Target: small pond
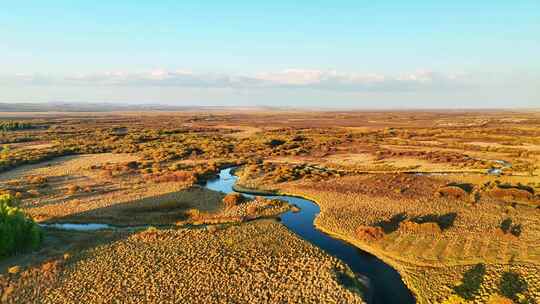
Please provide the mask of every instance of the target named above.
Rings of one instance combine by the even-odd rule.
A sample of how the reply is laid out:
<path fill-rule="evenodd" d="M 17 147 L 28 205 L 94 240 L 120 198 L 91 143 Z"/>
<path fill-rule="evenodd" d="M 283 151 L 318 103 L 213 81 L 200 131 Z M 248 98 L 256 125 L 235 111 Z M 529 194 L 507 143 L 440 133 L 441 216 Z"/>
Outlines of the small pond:
<path fill-rule="evenodd" d="M 85 231 L 92 231 L 117 228 L 116 227 L 109 225 L 105 224 L 93 223 L 52 223 L 50 224 L 40 224 L 41 227 L 48 228 L 62 229 L 66 230 Z"/>

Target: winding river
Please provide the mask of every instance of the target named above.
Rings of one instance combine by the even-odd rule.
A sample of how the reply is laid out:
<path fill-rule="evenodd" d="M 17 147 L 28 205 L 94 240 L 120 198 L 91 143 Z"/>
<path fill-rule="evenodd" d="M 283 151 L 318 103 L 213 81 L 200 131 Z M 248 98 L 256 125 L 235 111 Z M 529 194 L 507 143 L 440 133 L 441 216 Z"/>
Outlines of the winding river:
<path fill-rule="evenodd" d="M 384 304 L 397 303 L 402 304 L 415 303 L 415 298 L 406 286 L 397 271 L 376 257 L 368 253 L 363 251 L 352 245 L 341 240 L 333 238 L 316 229 L 312 222 L 319 213 L 320 209 L 317 204 L 309 200 L 297 197 L 282 195 L 265 195 L 272 199 L 278 199 L 286 201 L 299 207 L 301 211 L 297 212 L 288 211 L 280 216 L 282 224 L 301 237 L 330 254 L 340 259 L 348 265 L 359 276 L 367 279 L 369 286 L 369 292 L 367 296 L 369 303 L 380 304 Z M 227 193 L 234 192 L 233 187 L 237 179 L 231 172 L 234 168 L 228 168 L 220 171 L 219 178 L 214 179 L 207 182 L 206 188 Z M 244 194 L 251 197 L 253 195 Z"/>
<path fill-rule="evenodd" d="M 320 210 L 319 206 L 312 201 L 298 197 L 283 195 L 260 195 L 275 199 L 283 200 L 300 207 L 300 212 L 289 211 L 280 215 L 281 223 L 299 236 L 346 263 L 368 286 L 367 299 L 369 303 L 378 304 L 388 304 L 392 303 L 406 304 L 415 303 L 416 301 L 413 295 L 402 280 L 398 272 L 375 256 L 339 239 L 334 238 L 316 229 L 313 223 Z M 235 192 L 233 188 L 238 178 L 232 174 L 234 167 L 220 170 L 219 177 L 207 182 L 205 188 L 226 193 Z M 90 231 L 106 229 L 115 229 L 120 228 L 112 225 L 97 223 L 43 223 L 39 225 L 46 228 L 85 231 Z M 502 168 L 492 168 L 483 174 L 494 175 L 500 175 L 504 169 L 512 167 L 512 163 L 502 160 L 495 160 Z M 442 172 L 438 173 L 415 173 L 419 175 L 442 175 L 453 174 L 450 172 Z M 245 196 L 252 197 L 254 196 L 244 192 Z M 147 226 L 138 226 L 138 228 Z"/>

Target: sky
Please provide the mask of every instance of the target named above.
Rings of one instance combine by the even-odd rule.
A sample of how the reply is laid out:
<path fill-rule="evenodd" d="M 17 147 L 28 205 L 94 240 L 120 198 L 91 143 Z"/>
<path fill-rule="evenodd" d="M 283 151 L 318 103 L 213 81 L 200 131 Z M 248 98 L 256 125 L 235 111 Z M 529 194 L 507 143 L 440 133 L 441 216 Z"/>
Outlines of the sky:
<path fill-rule="evenodd" d="M 408 1 L 297 1 L 285 0 L 263 1 L 146 1 L 29 0 L 25 1 L 3 1 L 0 11 L 0 102 L 105 102 L 139 104 L 314 107 L 375 108 L 540 108 L 540 1 L 475 0 L 433 1 L 412 0 Z"/>

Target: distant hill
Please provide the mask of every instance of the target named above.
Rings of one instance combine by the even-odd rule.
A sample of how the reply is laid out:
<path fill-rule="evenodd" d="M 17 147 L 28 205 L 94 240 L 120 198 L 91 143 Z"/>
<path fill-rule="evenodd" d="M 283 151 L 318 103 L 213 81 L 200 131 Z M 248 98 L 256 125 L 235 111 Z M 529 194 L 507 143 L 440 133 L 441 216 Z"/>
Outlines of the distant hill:
<path fill-rule="evenodd" d="M 102 112 L 125 111 L 229 111 L 233 110 L 238 111 L 260 111 L 279 110 L 280 108 L 261 106 L 240 106 L 236 107 L 218 106 L 180 106 L 153 104 L 147 104 L 135 105 L 111 103 L 78 103 L 56 102 L 51 102 L 47 103 L 0 103 L 0 112 Z"/>

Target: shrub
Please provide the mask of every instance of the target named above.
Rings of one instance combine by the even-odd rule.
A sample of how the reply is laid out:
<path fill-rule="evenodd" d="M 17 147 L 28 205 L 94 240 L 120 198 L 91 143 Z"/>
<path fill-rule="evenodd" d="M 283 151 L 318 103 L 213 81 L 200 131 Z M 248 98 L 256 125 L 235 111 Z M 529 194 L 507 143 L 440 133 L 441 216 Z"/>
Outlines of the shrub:
<path fill-rule="evenodd" d="M 521 224 L 513 224 L 512 219 L 510 218 L 505 218 L 501 223 L 499 227 L 505 234 L 510 233 L 515 236 L 518 237 L 520 236 L 522 232 L 522 228 Z"/>
<path fill-rule="evenodd" d="M 228 193 L 223 199 L 223 203 L 225 204 L 226 208 L 231 208 L 243 202 L 244 198 L 240 193 Z"/>
<path fill-rule="evenodd" d="M 504 200 L 522 200 L 526 201 L 534 198 L 534 193 L 526 189 L 519 188 L 515 186 L 510 186 L 503 184 L 504 186 L 499 185 L 496 189 L 491 190 L 490 195 L 495 198 L 498 198 Z"/>
<path fill-rule="evenodd" d="M 250 205 L 248 206 L 246 211 L 248 215 L 252 215 L 253 216 L 258 214 L 259 212 L 259 207 L 256 205 Z"/>
<path fill-rule="evenodd" d="M 285 141 L 278 139 L 271 139 L 267 144 L 271 147 L 275 147 L 285 144 Z"/>
<path fill-rule="evenodd" d="M 30 218 L 25 215 L 21 210 L 13 206 L 16 200 L 12 195 L 0 195 L 0 257 L 5 257 L 24 250 L 33 250 L 37 249 L 42 239 L 41 232 L 38 225 Z"/>
<path fill-rule="evenodd" d="M 512 224 L 512 220 L 509 218 L 507 218 L 503 220 L 500 225 L 500 229 L 505 233 L 509 232 Z"/>
<path fill-rule="evenodd" d="M 447 299 L 442 302 L 442 304 L 464 304 L 468 303 L 467 301 L 460 297 L 456 295 L 452 295 Z"/>
<path fill-rule="evenodd" d="M 465 299 L 469 300 L 473 299 L 478 292 L 484 280 L 484 277 L 486 273 L 486 268 L 484 264 L 477 264 L 471 269 L 464 273 L 462 283 L 454 288 L 454 292 L 461 297 Z"/>
<path fill-rule="evenodd" d="M 381 227 L 361 226 L 359 228 L 358 226 L 356 233 L 358 238 L 362 240 L 369 241 L 375 241 L 383 238 L 384 236 L 384 232 L 382 228 Z"/>
<path fill-rule="evenodd" d="M 521 235 L 522 229 L 521 224 L 516 224 L 512 226 L 510 230 L 510 233 L 517 237 L 519 237 Z"/>
<path fill-rule="evenodd" d="M 67 189 L 66 194 L 71 195 L 75 194 L 76 193 L 80 190 L 80 187 L 77 185 L 69 185 Z"/>
<path fill-rule="evenodd" d="M 502 295 L 517 302 L 518 298 L 518 295 L 526 291 L 528 287 L 527 282 L 518 274 L 514 272 L 505 272 L 502 276 L 499 285 L 499 290 Z"/>
<path fill-rule="evenodd" d="M 472 192 L 470 196 L 470 202 L 474 204 L 479 202 L 481 198 L 481 195 L 479 191 L 476 190 Z"/>
<path fill-rule="evenodd" d="M 195 208 L 190 208 L 192 209 L 188 209 L 185 213 L 185 216 L 188 218 L 195 220 L 201 218 L 201 212 L 200 210 Z"/>
<path fill-rule="evenodd" d="M 391 219 L 378 221 L 375 225 L 381 227 L 386 234 L 391 233 L 396 231 L 399 227 L 400 223 L 407 219 L 407 215 L 404 213 L 400 213 L 392 216 Z"/>
<path fill-rule="evenodd" d="M 0 131 L 5 131 L 3 132 L 10 131 L 21 130 L 34 128 L 36 126 L 31 125 L 31 124 L 26 122 L 12 121 L 1 121 L 0 124 Z"/>
<path fill-rule="evenodd" d="M 450 183 L 446 186 L 456 187 L 460 188 L 467 193 L 471 193 L 473 191 L 474 187 L 474 185 L 469 183 L 457 183 L 454 182 Z"/>
<path fill-rule="evenodd" d="M 187 171 L 177 171 L 173 172 L 168 172 L 161 174 L 152 174 L 148 176 L 148 177 L 156 183 L 169 182 L 185 182 L 192 183 L 192 184 L 197 182 L 197 178 L 194 173 L 195 172 Z"/>
<path fill-rule="evenodd" d="M 27 179 L 28 183 L 33 184 L 35 184 L 41 186 L 45 185 L 47 182 L 47 178 L 42 176 L 28 176 Z"/>
<path fill-rule="evenodd" d="M 438 190 L 437 194 L 443 197 L 447 197 L 456 199 L 460 199 L 464 198 L 468 196 L 468 193 L 460 187 L 456 186 L 445 186 L 447 187 L 442 187 Z"/>
<path fill-rule="evenodd" d="M 420 224 L 430 223 L 434 223 L 438 225 L 440 229 L 440 230 L 444 230 L 448 229 L 453 226 L 454 223 L 458 213 L 452 212 L 441 215 L 435 214 L 429 214 L 412 218 L 411 221 Z"/>

